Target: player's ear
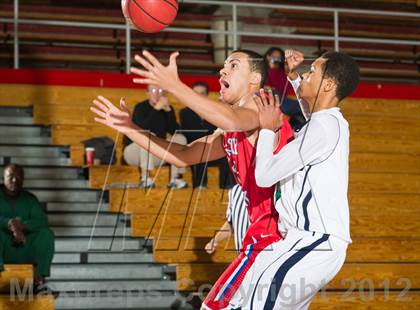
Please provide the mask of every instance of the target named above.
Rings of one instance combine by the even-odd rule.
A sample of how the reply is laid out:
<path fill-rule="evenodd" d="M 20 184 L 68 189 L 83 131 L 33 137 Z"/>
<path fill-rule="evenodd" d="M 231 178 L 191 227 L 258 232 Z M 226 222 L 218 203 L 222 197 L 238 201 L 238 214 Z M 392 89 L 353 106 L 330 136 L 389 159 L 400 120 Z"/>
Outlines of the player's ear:
<path fill-rule="evenodd" d="M 251 72 L 250 83 L 253 85 L 258 85 L 259 87 L 262 77 L 262 75 L 260 73 L 256 72 Z"/>
<path fill-rule="evenodd" d="M 328 79 L 324 79 L 323 86 L 323 90 L 324 92 L 328 92 L 335 91 L 337 87 L 335 80 L 330 78 L 326 78 Z"/>

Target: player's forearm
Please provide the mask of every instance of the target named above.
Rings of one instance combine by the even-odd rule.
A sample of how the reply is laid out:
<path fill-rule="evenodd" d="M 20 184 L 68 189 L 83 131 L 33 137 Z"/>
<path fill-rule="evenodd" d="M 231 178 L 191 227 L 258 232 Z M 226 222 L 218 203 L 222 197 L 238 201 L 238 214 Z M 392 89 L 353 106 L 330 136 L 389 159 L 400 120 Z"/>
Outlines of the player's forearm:
<path fill-rule="evenodd" d="M 269 187 L 290 175 L 296 170 L 299 165 L 298 151 L 295 155 L 292 151 L 286 152 L 290 155 L 284 155 L 285 149 L 290 148 L 290 144 L 285 146 L 279 154 L 273 155 L 273 149 L 275 134 L 273 131 L 266 129 L 262 129 L 259 134 L 256 156 L 256 165 L 255 176 L 257 185 L 261 187 Z"/>
<path fill-rule="evenodd" d="M 150 132 L 137 128 L 126 133 L 126 136 L 141 147 L 148 151 L 155 156 L 165 161 L 178 167 L 184 167 L 192 164 L 188 157 L 185 153 L 185 149 L 187 146 L 169 142 L 164 139 L 154 136 Z"/>
<path fill-rule="evenodd" d="M 221 102 L 218 102 L 203 96 L 199 95 L 186 85 L 180 82 L 179 85 L 171 91 L 177 99 L 196 113 L 202 118 L 215 126 L 224 130 L 243 131 L 247 131 L 255 129 L 258 127 L 258 122 L 253 122 L 249 120 L 245 121 L 241 119 L 239 114 L 228 105 Z"/>
<path fill-rule="evenodd" d="M 227 220 L 224 224 L 216 234 L 214 238 L 214 241 L 216 244 L 230 237 L 232 233 L 232 228 L 228 221 Z"/>

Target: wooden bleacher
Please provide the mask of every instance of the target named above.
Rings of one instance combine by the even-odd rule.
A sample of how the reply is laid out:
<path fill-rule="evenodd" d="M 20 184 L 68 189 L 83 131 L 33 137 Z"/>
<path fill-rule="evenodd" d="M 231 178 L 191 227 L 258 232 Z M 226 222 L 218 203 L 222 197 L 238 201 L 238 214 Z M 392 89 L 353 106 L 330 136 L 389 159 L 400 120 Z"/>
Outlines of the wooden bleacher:
<path fill-rule="evenodd" d="M 0 310 L 7 310 L 50 310 L 54 310 L 54 297 L 47 295 L 37 296 L 32 294 L 33 274 L 33 265 L 11 265 L 5 264 L 3 272 L 0 272 Z"/>
<path fill-rule="evenodd" d="M 420 177 L 420 130 L 418 125 L 420 116 L 420 101 L 401 100 L 346 99 L 342 106 L 343 113 L 350 125 L 351 135 L 350 175 L 349 196 L 353 244 L 349 248 L 345 265 L 323 294 L 318 295 L 310 309 L 335 309 L 339 305 L 340 309 L 381 309 L 388 308 L 415 309 L 419 303 L 420 226 L 418 219 L 420 215 Z M 236 256 L 231 239 L 210 256 L 203 249 L 205 245 L 223 223 L 228 195 L 217 188 L 218 169 L 209 167 L 209 189 L 193 193 L 191 189 L 167 192 L 166 185 L 169 173 L 166 166 L 159 171 L 155 172 L 157 188 L 149 191 L 128 188 L 123 197 L 123 189 L 110 189 L 110 210 L 114 212 L 122 211 L 131 214 L 132 235 L 153 238 L 153 254 L 156 262 L 176 264 L 179 290 L 195 290 L 200 283 L 212 283 L 224 269 Z M 54 143 L 71 145 L 75 165 L 83 165 L 83 149 L 79 141 L 100 135 L 107 135 L 115 139 L 115 132 L 93 122 L 93 118 L 88 108 L 92 99 L 99 94 L 109 97 L 116 102 L 123 93 L 131 107 L 146 97 L 144 91 L 138 90 L 49 86 L 0 85 L 0 93 L 5 102 L 19 102 L 22 106 L 34 104 L 35 121 L 39 124 L 50 124 Z M 108 166 L 94 166 L 89 169 L 89 183 L 92 188 L 101 188 L 106 184 L 130 182 L 135 184 L 139 179 L 138 168 L 117 165 L 112 167 L 106 183 L 105 178 Z M 360 289 L 365 295 L 358 294 L 360 285 L 368 285 L 364 279 L 373 281 L 374 295 L 370 297 L 368 289 Z M 399 301 L 405 286 L 405 281 L 396 282 L 401 278 L 408 278 L 411 282 L 411 289 L 403 297 L 403 301 Z M 391 290 L 388 301 L 384 296 L 383 281 L 388 279 Z M 181 279 L 188 277 L 194 281 L 193 285 Z M 173 104 L 178 111 L 181 106 L 171 98 Z M 190 182 L 190 173 L 188 168 L 185 179 Z M 119 143 L 119 154 L 123 151 Z M 354 281 L 356 289 L 351 290 Z"/>

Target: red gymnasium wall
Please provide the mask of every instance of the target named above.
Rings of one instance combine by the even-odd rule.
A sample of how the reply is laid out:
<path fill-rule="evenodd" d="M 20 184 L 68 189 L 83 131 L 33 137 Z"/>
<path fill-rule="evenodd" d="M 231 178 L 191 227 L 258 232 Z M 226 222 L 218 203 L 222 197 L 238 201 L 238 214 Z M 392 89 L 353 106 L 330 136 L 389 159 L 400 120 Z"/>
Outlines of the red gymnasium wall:
<path fill-rule="evenodd" d="M 127 75 L 122 73 L 106 72 L 78 71 L 54 70 L 30 69 L 0 69 L 0 83 L 7 84 L 28 84 L 51 85 L 91 87 L 118 88 L 145 88 L 145 85 L 137 85 L 132 82 L 133 75 Z M 397 99 L 420 100 L 420 85 L 397 83 L 387 83 L 361 82 L 358 88 L 352 97 L 359 98 Z M 210 91 L 217 92 L 219 91 L 218 77 L 213 75 L 182 75 L 181 78 L 186 84 L 191 85 L 198 81 L 204 81 L 209 85 Z"/>

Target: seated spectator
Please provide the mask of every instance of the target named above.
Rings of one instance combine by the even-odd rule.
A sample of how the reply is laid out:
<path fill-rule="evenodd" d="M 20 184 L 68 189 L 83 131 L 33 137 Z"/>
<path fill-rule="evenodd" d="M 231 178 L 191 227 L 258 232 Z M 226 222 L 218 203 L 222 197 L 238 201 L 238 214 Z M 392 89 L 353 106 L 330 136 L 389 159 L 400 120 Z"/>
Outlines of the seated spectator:
<path fill-rule="evenodd" d="M 184 136 L 187 138 L 188 144 L 202 137 L 213 133 L 216 127 L 204 120 L 189 108 L 183 108 L 180 112 L 180 118 L 181 126 Z M 206 188 L 208 180 L 207 173 L 207 167 L 208 163 L 202 163 L 191 166 L 192 174 L 192 182 L 194 188 Z M 215 162 L 219 163 L 219 184 L 220 188 L 230 188 L 236 183 L 231 175 L 227 160 L 224 158 Z M 208 96 L 209 88 L 207 84 L 203 82 L 197 82 L 191 87 L 195 92 L 204 96 Z"/>
<path fill-rule="evenodd" d="M 168 134 L 172 135 L 171 141 L 176 143 L 185 145 L 187 141 L 183 135 L 175 132 L 180 128 L 176 121 L 174 109 L 170 105 L 166 94 L 163 90 L 149 84 L 148 89 L 149 99 L 137 104 L 134 109 L 132 118 L 134 123 L 143 129 L 151 132 L 149 133 L 166 139 Z M 156 186 L 150 177 L 150 171 L 164 164 L 160 159 L 154 156 L 146 149 L 141 148 L 126 137 L 124 139 L 124 159 L 127 164 L 140 167 L 141 175 L 140 187 L 145 188 L 152 188 Z M 171 165 L 170 180 L 167 187 L 174 188 L 185 188 L 189 186 L 182 178 L 185 169 Z"/>
<path fill-rule="evenodd" d="M 278 94 L 281 101 L 281 110 L 287 117 L 294 131 L 299 131 L 302 126 L 306 123 L 306 121 L 302 113 L 297 100 L 287 98 L 288 88 L 290 88 L 290 84 L 288 82 L 286 73 L 287 69 L 285 61 L 285 52 L 280 48 L 270 47 L 265 54 L 265 59 L 269 68 L 267 78 L 265 84 L 273 89 L 273 92 Z"/>
<path fill-rule="evenodd" d="M 8 165 L 4 170 L 4 183 L 0 189 L 0 224 L 2 229 L 0 231 L 0 271 L 4 270 L 4 264 L 35 264 L 35 271 L 34 288 L 36 293 L 43 292 L 51 292 L 45 282 L 45 277 L 50 276 L 50 268 L 54 253 L 54 235 L 48 226 L 48 220 L 38 200 L 34 195 L 27 191 L 23 190 L 24 173 L 23 168 L 17 165 Z"/>

